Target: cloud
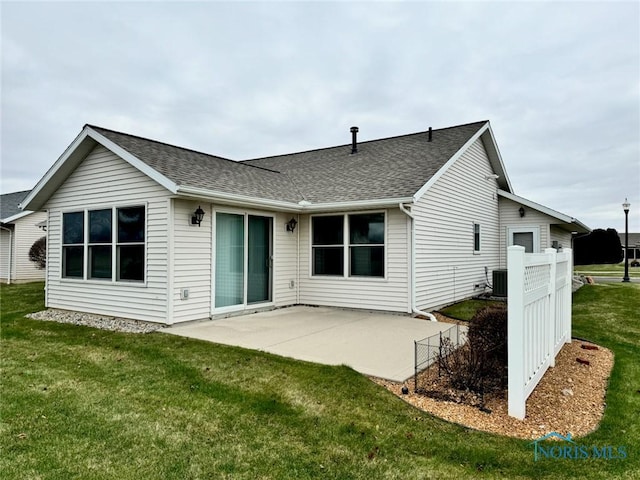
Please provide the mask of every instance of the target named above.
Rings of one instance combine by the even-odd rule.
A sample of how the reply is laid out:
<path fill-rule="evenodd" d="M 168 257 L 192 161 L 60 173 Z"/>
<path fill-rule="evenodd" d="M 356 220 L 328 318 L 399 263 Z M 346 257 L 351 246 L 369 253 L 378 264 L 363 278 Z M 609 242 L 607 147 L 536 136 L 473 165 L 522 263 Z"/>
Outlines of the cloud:
<path fill-rule="evenodd" d="M 578 218 L 593 227 L 624 227 L 618 205 L 626 196 L 640 208 L 640 8 L 637 3 L 478 2 L 298 3 L 293 2 L 181 3 L 12 3 L 2 4 L 2 192 L 31 188 L 87 122 L 235 159 L 249 158 L 349 143 L 349 126 L 358 124 L 363 140 L 421 131 L 485 119 L 490 120 L 516 193 Z M 640 215 L 631 218 L 631 228 L 640 231 Z"/>

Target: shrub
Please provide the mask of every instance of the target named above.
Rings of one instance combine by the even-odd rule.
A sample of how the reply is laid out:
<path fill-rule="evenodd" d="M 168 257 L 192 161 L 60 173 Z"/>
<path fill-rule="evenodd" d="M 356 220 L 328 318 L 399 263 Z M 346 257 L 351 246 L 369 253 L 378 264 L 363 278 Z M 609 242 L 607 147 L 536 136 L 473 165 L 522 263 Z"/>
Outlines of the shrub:
<path fill-rule="evenodd" d="M 46 268 L 46 238 L 44 236 L 34 242 L 29 251 L 29 260 L 35 263 L 38 269 L 42 269 Z"/>
<path fill-rule="evenodd" d="M 452 387 L 463 390 L 467 390 L 483 394 L 487 392 L 504 389 L 507 383 L 507 309 L 503 306 L 493 306 L 483 308 L 476 313 L 470 322 L 467 337 L 467 343 L 459 349 L 447 339 L 443 340 L 438 358 L 438 363 L 441 370 L 447 377 Z"/>

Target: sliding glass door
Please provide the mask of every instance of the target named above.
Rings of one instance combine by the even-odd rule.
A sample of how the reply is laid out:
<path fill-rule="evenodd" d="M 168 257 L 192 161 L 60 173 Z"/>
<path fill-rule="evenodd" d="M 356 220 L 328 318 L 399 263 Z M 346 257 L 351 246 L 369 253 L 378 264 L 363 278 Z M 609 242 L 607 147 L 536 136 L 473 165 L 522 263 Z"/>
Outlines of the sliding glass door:
<path fill-rule="evenodd" d="M 216 213 L 216 260 L 215 283 L 215 304 L 216 308 L 240 304 L 244 302 L 244 216 L 224 213 Z"/>
<path fill-rule="evenodd" d="M 215 275 L 215 308 L 270 302 L 272 298 L 272 233 L 273 219 L 269 217 L 252 215 L 224 213 L 218 212 L 216 216 Z"/>
<path fill-rule="evenodd" d="M 248 253 L 247 258 L 248 266 L 247 304 L 267 302 L 271 300 L 271 228 L 272 221 L 271 217 L 254 216 L 248 215 Z"/>

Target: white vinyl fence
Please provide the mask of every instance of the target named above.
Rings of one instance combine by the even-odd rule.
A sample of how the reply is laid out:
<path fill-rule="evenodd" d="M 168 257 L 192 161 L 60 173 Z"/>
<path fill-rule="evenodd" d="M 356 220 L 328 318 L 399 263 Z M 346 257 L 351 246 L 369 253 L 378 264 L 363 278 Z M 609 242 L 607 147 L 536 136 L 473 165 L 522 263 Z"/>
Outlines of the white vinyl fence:
<path fill-rule="evenodd" d="M 564 249 L 560 252 L 550 248 L 539 254 L 526 254 L 523 246 L 513 246 L 508 248 L 507 257 L 508 279 L 508 415 L 524 420 L 527 399 L 548 368 L 555 365 L 555 357 L 565 343 L 571 343 L 572 249 Z"/>

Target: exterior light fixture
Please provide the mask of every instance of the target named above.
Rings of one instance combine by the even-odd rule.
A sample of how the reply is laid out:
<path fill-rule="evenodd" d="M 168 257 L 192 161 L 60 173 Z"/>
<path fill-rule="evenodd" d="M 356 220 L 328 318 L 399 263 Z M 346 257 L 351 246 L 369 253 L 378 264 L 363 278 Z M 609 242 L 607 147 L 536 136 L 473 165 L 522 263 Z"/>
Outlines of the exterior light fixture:
<path fill-rule="evenodd" d="M 627 198 L 625 198 L 625 202 L 622 205 L 625 215 L 625 245 L 624 258 L 625 266 L 624 273 L 623 282 L 630 282 L 629 274 L 628 269 L 628 255 L 629 251 L 628 240 L 628 216 L 630 205 Z"/>
<path fill-rule="evenodd" d="M 287 232 L 291 232 L 293 233 L 298 223 L 295 218 L 291 218 L 285 225 L 286 229 Z"/>
<path fill-rule="evenodd" d="M 191 224 L 200 226 L 203 219 L 205 212 L 201 209 L 200 205 L 197 210 L 196 210 L 191 218 Z"/>
<path fill-rule="evenodd" d="M 525 211 L 523 207 L 521 206 L 518 211 L 521 218 L 525 216 Z"/>

